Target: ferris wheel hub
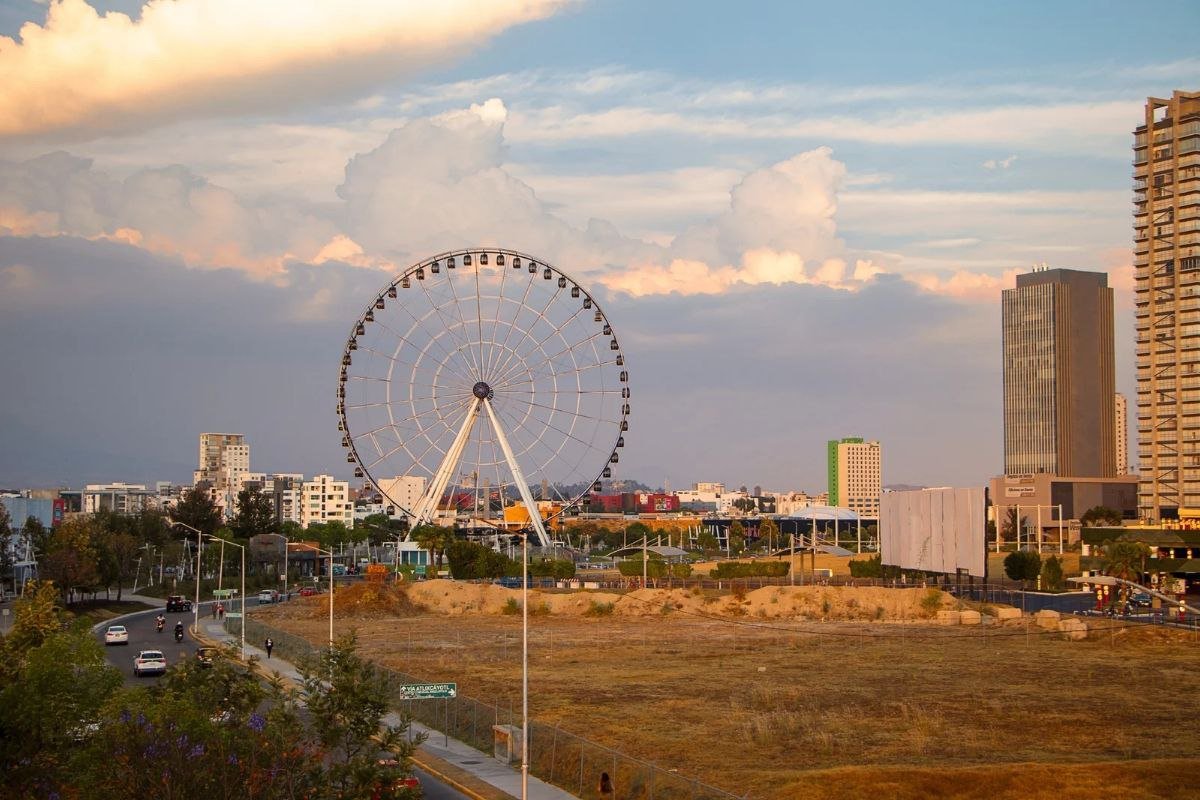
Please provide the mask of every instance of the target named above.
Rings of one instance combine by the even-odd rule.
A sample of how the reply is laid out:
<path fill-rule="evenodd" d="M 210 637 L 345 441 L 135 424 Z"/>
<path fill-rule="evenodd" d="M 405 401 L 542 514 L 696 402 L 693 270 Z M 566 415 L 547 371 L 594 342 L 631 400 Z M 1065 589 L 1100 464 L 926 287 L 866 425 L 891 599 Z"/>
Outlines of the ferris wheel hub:
<path fill-rule="evenodd" d="M 472 391 L 473 391 L 474 396 L 481 400 L 492 399 L 494 392 L 487 382 L 479 381 L 474 386 Z"/>

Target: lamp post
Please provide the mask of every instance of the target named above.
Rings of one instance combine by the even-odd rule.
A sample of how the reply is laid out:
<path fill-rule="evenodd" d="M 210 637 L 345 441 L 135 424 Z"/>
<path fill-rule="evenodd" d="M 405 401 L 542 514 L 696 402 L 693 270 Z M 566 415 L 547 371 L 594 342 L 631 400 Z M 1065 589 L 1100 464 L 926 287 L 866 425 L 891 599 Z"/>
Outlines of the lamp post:
<path fill-rule="evenodd" d="M 318 547 L 313 547 L 314 551 L 320 554 L 328 556 L 329 590 L 329 609 L 328 632 L 328 641 L 330 649 L 332 650 L 334 639 L 334 613 L 333 609 L 334 591 L 333 559 L 334 555 L 332 550 L 325 550 Z"/>
<path fill-rule="evenodd" d="M 193 608 L 194 614 L 194 630 L 198 631 L 199 606 L 200 590 L 201 570 L 202 532 L 188 524 L 176 521 L 169 517 L 164 517 L 164 522 L 170 527 L 182 527 L 195 533 L 197 538 L 197 546 L 195 580 L 195 599 Z"/>
<path fill-rule="evenodd" d="M 241 629 L 240 636 L 241 658 L 245 661 L 245 614 L 246 610 L 245 601 L 245 565 L 246 547 L 237 543 L 231 541 L 227 544 L 237 547 L 241 550 L 241 578 L 240 601 L 240 615 Z M 226 541 L 210 535 L 209 540 L 219 540 L 223 543 Z"/>
<path fill-rule="evenodd" d="M 526 529 L 523 537 L 522 558 L 522 732 L 521 747 L 522 765 L 521 788 L 521 800 L 525 800 L 528 796 L 528 772 L 529 768 L 528 745 L 528 543 L 529 529 Z"/>

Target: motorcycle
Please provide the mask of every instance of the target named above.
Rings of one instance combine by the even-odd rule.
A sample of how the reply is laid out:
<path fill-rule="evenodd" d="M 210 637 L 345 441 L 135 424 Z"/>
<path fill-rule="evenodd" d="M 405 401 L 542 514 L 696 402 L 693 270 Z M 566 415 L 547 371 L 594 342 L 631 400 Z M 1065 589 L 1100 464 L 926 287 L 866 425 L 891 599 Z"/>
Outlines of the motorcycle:
<path fill-rule="evenodd" d="M 165 621 L 161 618 L 156 621 L 156 629 L 158 633 L 162 633 L 165 627 Z"/>
<path fill-rule="evenodd" d="M 178 642 L 182 642 L 184 637 L 184 632 L 182 626 L 177 626 L 174 631 L 175 641 Z"/>

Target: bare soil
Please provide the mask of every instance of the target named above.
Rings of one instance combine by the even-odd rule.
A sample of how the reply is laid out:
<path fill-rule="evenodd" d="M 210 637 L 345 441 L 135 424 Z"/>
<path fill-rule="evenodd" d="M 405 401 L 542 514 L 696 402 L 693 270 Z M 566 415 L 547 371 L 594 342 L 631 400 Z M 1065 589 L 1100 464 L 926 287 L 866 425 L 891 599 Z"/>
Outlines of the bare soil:
<path fill-rule="evenodd" d="M 631 592 L 530 592 L 530 708 L 532 717 L 724 789 L 757 798 L 978 797 L 1003 798 L 1188 797 L 1200 758 L 1200 726 L 1193 699 L 1200 694 L 1200 644 L 1192 635 L 1113 627 L 1074 643 L 1020 621 L 1003 625 L 941 628 L 928 621 L 937 609 L 955 607 L 952 598 L 924 589 L 771 587 L 739 594 L 648 589 Z M 355 627 L 364 653 L 385 664 L 432 681 L 458 681 L 461 695 L 520 708 L 520 592 L 499 587 L 428 580 L 397 594 L 392 588 L 342 590 L 334 603 L 340 626 Z M 324 597 L 261 611 L 263 620 L 321 643 L 326 638 Z M 370 602 L 354 594 L 377 592 Z"/>

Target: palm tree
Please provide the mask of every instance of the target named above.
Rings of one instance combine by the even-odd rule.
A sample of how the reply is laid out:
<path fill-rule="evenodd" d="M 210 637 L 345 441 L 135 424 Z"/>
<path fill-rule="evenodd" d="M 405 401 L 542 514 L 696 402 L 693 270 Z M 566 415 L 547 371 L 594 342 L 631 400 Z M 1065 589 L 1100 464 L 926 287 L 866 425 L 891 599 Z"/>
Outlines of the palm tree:
<path fill-rule="evenodd" d="M 1003 522 L 1002 533 L 1006 538 L 1011 538 L 1015 542 L 1019 542 L 1019 531 L 1024 527 L 1027 522 L 1028 518 L 1023 516 L 1018 518 L 1017 506 L 1009 506 Z"/>
<path fill-rule="evenodd" d="M 1145 560 L 1151 555 L 1148 546 L 1140 542 L 1115 540 L 1105 545 L 1102 551 L 1103 563 L 1103 570 L 1107 575 L 1124 580 L 1139 583 L 1145 570 Z M 1128 596 L 1130 588 L 1122 583 L 1118 595 L 1123 599 Z"/>
<path fill-rule="evenodd" d="M 430 552 L 431 556 L 436 559 L 436 569 L 440 572 L 446 550 L 455 538 L 454 528 L 428 524 L 424 524 L 415 528 L 412 533 L 412 538 L 420 544 L 422 548 Z"/>

